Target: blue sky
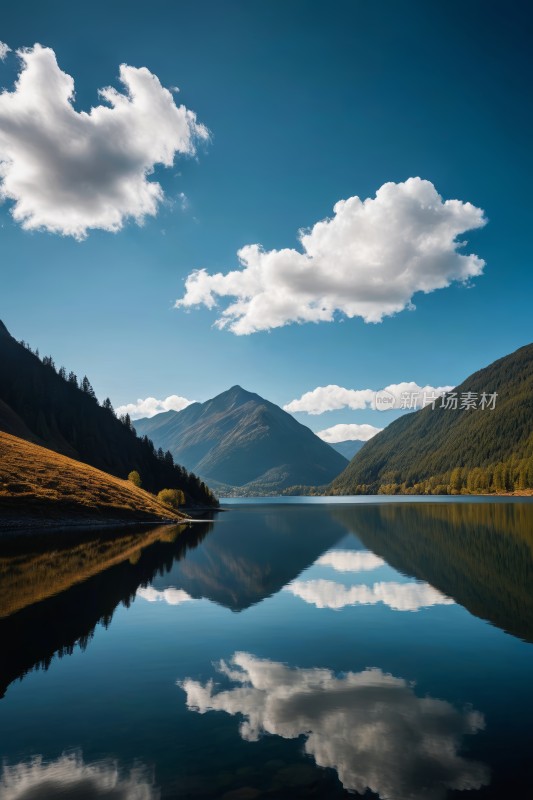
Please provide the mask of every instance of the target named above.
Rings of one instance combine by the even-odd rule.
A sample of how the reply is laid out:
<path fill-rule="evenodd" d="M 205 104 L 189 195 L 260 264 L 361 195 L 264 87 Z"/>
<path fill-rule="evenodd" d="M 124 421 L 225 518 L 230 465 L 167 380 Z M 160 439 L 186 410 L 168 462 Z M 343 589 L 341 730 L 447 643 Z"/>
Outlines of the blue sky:
<path fill-rule="evenodd" d="M 430 386 L 455 385 L 473 371 L 531 341 L 532 171 L 529 35 L 532 13 L 528 5 L 481 1 L 436 3 L 418 2 L 198 2 L 97 2 L 85 5 L 32 2 L 3 11 L 0 38 L 13 50 L 39 43 L 54 50 L 60 69 L 75 79 L 75 110 L 86 111 L 99 102 L 97 90 L 110 84 L 120 91 L 119 64 L 147 68 L 166 87 L 180 87 L 175 103 L 184 103 L 210 131 L 210 141 L 198 140 L 195 157 L 176 155 L 174 167 L 156 166 L 151 180 L 160 182 L 166 198 L 141 226 L 130 220 L 117 233 L 91 229 L 84 240 L 40 230 L 26 231 L 10 216 L 15 203 L 8 198 L 0 207 L 1 317 L 16 338 L 23 338 L 79 374 L 88 374 L 100 399 L 109 395 L 115 405 L 176 394 L 202 401 L 237 383 L 282 405 L 319 386 L 334 384 L 350 389 L 377 389 L 407 380 Z M 484 210 L 488 224 L 457 237 L 469 243 L 461 252 L 485 260 L 484 273 L 465 286 L 461 283 L 412 297 L 416 309 L 401 311 L 376 324 L 336 312 L 332 322 L 292 324 L 242 335 L 212 326 L 232 298 L 221 297 L 219 308 L 173 309 L 192 270 L 227 273 L 238 268 L 237 250 L 257 242 L 265 249 L 299 248 L 298 231 L 332 215 L 335 202 L 354 196 L 369 198 L 386 182 L 400 183 L 417 176 L 432 183 L 444 200 L 456 199 Z M 385 424 L 394 414 L 346 409 L 298 418 L 318 431 L 338 423 Z M 0 85 L 11 92 L 21 64 L 12 51 L 0 65 Z"/>

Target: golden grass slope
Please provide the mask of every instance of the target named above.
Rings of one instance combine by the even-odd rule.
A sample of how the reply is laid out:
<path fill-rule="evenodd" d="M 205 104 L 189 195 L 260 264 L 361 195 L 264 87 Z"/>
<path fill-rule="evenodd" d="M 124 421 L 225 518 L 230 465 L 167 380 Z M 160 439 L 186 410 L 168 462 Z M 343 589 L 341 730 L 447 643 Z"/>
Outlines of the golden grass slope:
<path fill-rule="evenodd" d="M 0 432 L 0 530 L 51 524 L 59 525 L 100 524 L 115 522 L 152 522 L 184 519 L 186 515 L 175 512 L 158 502 L 154 496 L 129 482 L 110 475 L 93 467 L 6 433 Z"/>

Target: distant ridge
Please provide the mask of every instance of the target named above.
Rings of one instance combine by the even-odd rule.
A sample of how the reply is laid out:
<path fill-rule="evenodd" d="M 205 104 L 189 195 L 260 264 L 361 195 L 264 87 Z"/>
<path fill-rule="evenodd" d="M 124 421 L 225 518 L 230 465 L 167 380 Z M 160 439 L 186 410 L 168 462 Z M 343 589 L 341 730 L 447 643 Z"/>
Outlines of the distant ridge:
<path fill-rule="evenodd" d="M 204 403 L 194 403 L 180 411 L 165 412 L 148 419 L 137 420 L 134 424 L 139 434 L 148 435 L 156 445 L 169 450 L 178 461 L 201 476 L 205 480 L 220 485 L 220 491 L 238 489 L 246 493 L 262 493 L 275 492 L 295 484 L 327 485 L 347 464 L 347 460 L 288 413 L 259 395 L 236 385 Z"/>
<path fill-rule="evenodd" d="M 354 456 L 363 446 L 367 442 L 360 440 L 346 440 L 340 442 L 330 443 L 330 446 L 350 461 Z"/>

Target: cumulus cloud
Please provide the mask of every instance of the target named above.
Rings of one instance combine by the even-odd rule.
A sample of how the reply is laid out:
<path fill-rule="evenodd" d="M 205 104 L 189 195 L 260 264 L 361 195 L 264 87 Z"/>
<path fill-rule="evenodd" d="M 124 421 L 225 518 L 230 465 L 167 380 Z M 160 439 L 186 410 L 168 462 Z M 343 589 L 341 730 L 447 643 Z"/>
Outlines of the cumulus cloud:
<path fill-rule="evenodd" d="M 3 800 L 24 800 L 30 797 L 34 800 L 56 800 L 60 797 L 82 797 L 88 800 L 154 800 L 160 799 L 160 791 L 156 789 L 144 770 L 136 768 L 127 776 L 122 775 L 116 762 L 108 761 L 86 764 L 79 753 L 63 754 L 55 761 L 45 762 L 41 756 L 36 756 L 30 761 L 11 766 L 5 765 L 0 782 L 0 794 Z"/>
<path fill-rule="evenodd" d="M 324 608 L 337 610 L 347 606 L 384 604 L 393 610 L 415 612 L 422 608 L 430 607 L 436 605 L 445 605 L 454 604 L 453 600 L 442 594 L 427 583 L 413 583 L 379 582 L 371 586 L 363 585 L 347 586 L 333 581 L 322 579 L 316 579 L 305 581 L 294 581 L 286 586 L 285 590 L 318 608 Z"/>
<path fill-rule="evenodd" d="M 136 597 L 140 597 L 149 602 L 163 602 L 169 605 L 176 606 L 192 600 L 194 599 L 185 591 L 171 587 L 161 591 L 151 587 L 140 587 L 136 593 Z"/>
<path fill-rule="evenodd" d="M 336 385 L 320 386 L 303 394 L 300 398 L 294 399 L 282 407 L 290 413 L 303 412 L 313 415 L 317 415 L 330 411 L 348 408 L 354 410 L 370 409 L 375 410 L 389 410 L 402 408 L 405 400 L 412 401 L 412 408 L 421 407 L 435 399 L 452 390 L 454 386 L 421 386 L 412 381 L 408 381 L 395 384 L 391 384 L 380 390 L 364 389 L 349 389 Z M 379 401 L 384 397 L 389 397 L 391 402 L 383 404 Z"/>
<path fill-rule="evenodd" d="M 160 183 L 148 179 L 156 164 L 172 167 L 176 155 L 194 155 L 197 141 L 208 137 L 208 131 L 184 105 L 176 106 L 172 93 L 145 67 L 120 66 L 119 79 L 124 88 L 122 93 L 111 87 L 100 89 L 99 94 L 105 104 L 95 106 L 88 112 L 77 112 L 73 105 L 75 94 L 73 78 L 60 69 L 53 50 L 37 44 L 32 48 L 17 50 L 22 66 L 14 90 L 0 93 L 0 198 L 13 201 L 12 216 L 26 230 L 42 229 L 83 240 L 89 229 L 120 230 L 129 218 L 141 224 L 147 215 L 155 215 L 164 195 Z"/>
<path fill-rule="evenodd" d="M 149 397 L 144 399 L 138 399 L 136 403 L 131 403 L 120 406 L 116 409 L 116 414 L 129 414 L 132 420 L 148 417 L 152 417 L 157 414 L 170 410 L 179 411 L 185 408 L 194 402 L 178 395 L 171 395 L 161 401 L 153 397 Z"/>
<path fill-rule="evenodd" d="M 456 238 L 467 231 L 482 227 L 486 222 L 483 211 L 468 202 L 442 199 L 431 182 L 416 177 L 401 183 L 385 183 L 374 196 L 363 201 L 357 195 L 334 205 L 334 215 L 299 233 L 300 250 L 290 248 L 266 251 L 258 244 L 248 245 L 237 251 L 241 269 L 210 275 L 204 268 L 193 271 L 186 280 L 184 296 L 176 302 L 176 307 L 205 306 L 210 309 L 216 306 L 218 298 L 235 298 L 222 312 L 215 324 L 240 336 L 293 323 L 332 321 L 337 311 L 350 318 L 359 316 L 366 322 L 378 322 L 411 306 L 415 292 L 428 293 L 448 286 L 455 281 L 464 283 L 483 272 L 484 261 L 476 255 L 460 253 L 466 243 Z"/>
<path fill-rule="evenodd" d="M 375 668 L 336 676 L 331 670 L 290 668 L 282 663 L 259 658 L 238 651 L 228 663 L 221 661 L 217 670 L 238 685 L 230 690 L 216 691 L 212 680 L 205 684 L 188 678 L 179 684 L 186 692 L 188 708 L 197 712 L 218 711 L 244 716 L 239 733 L 244 740 L 255 743 L 264 732 L 288 739 L 305 738 L 305 751 L 321 767 L 335 769 L 345 789 L 363 794 L 369 789 L 384 800 L 444 800 L 449 789 L 462 790 L 479 789 L 490 781 L 487 766 L 458 755 L 464 735 L 473 735 L 484 728 L 484 716 L 473 709 L 457 710 L 448 702 L 430 697 L 418 697 L 409 683 Z"/>
<path fill-rule="evenodd" d="M 0 61 L 4 61 L 7 56 L 8 53 L 11 52 L 11 48 L 5 43 L 1 41 L 0 42 Z"/>
<path fill-rule="evenodd" d="M 318 437 L 331 444 L 344 441 L 367 441 L 378 433 L 384 429 L 367 424 L 342 424 L 342 423 L 317 432 Z"/>
<path fill-rule="evenodd" d="M 338 550 L 331 550 L 320 557 L 315 563 L 322 566 L 329 566 L 339 572 L 361 572 L 370 571 L 384 566 L 386 562 L 383 559 L 368 551 Z"/>

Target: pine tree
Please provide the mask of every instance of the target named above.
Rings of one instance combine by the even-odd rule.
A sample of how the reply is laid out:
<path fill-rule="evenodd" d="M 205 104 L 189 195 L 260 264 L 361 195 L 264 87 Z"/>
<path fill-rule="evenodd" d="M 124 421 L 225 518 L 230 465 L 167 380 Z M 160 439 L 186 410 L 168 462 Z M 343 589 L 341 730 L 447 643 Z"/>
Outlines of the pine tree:
<path fill-rule="evenodd" d="M 81 388 L 84 393 L 88 394 L 91 398 L 96 399 L 96 396 L 93 388 L 87 376 L 84 376 L 81 383 Z"/>

